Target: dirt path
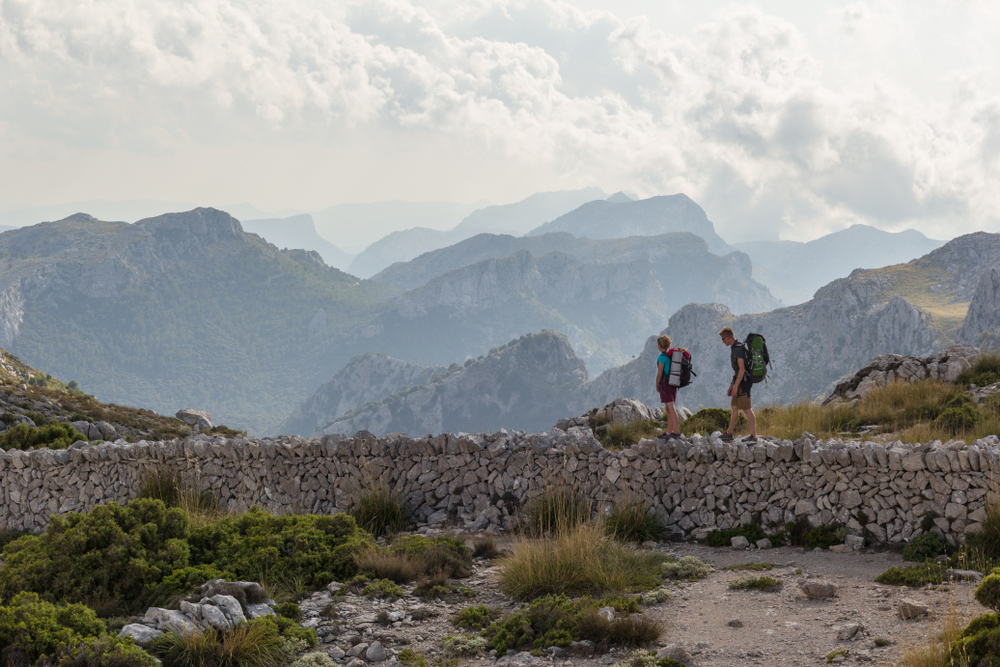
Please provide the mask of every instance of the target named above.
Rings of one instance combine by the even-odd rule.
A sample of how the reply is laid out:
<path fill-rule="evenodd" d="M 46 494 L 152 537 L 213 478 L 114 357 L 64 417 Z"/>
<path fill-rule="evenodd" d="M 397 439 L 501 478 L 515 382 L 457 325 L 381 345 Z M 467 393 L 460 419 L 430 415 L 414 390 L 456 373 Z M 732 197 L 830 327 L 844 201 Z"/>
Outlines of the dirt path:
<path fill-rule="evenodd" d="M 915 589 L 874 584 L 874 578 L 891 566 L 904 564 L 900 556 L 892 552 L 836 553 L 788 547 L 765 550 L 736 551 L 675 542 L 656 548 L 677 557 L 693 555 L 716 568 L 706 580 L 676 583 L 672 600 L 644 611 L 664 624 L 665 631 L 656 648 L 681 642 L 699 667 L 726 667 L 742 665 L 825 665 L 828 653 L 844 648 L 848 654 L 841 664 L 896 665 L 904 648 L 927 644 L 929 638 L 940 633 L 946 617 L 953 612 L 968 620 L 986 610 L 973 599 L 974 583 L 959 583 Z M 350 636 L 359 635 L 367 645 L 379 640 L 390 658 L 406 647 L 432 658 L 441 656 L 440 638 L 460 631 L 450 624 L 450 615 L 471 604 L 496 605 L 508 612 L 518 606 L 496 590 L 497 566 L 487 561 L 477 563 L 473 576 L 462 583 L 477 593 L 466 601 L 425 603 L 409 595 L 394 602 L 371 601 L 355 596 L 337 599 L 323 592 L 302 604 L 304 615 L 328 640 L 320 646 L 341 663 L 361 667 L 364 657 L 340 656 L 351 648 Z M 461 665 L 508 666 L 553 664 L 591 666 L 610 665 L 623 659 L 629 652 L 618 650 L 592 657 L 532 656 L 525 653 L 498 660 L 488 657 L 461 660 Z M 768 574 L 784 583 L 779 592 L 735 591 L 728 589 L 729 580 L 749 573 L 722 569 L 746 563 L 774 563 L 775 569 L 748 574 Z M 830 600 L 809 600 L 799 591 L 798 582 L 809 579 L 830 580 L 838 586 L 838 595 Z M 899 601 L 905 597 L 929 607 L 929 616 L 912 622 L 900 619 Z M 404 612 L 405 619 L 386 629 L 375 623 L 375 615 L 382 611 Z M 838 640 L 838 629 L 851 623 L 863 626 L 851 640 Z M 318 611 L 333 601 L 339 613 L 332 621 L 318 617 Z M 341 626 L 335 635 L 321 629 L 333 621 Z"/>

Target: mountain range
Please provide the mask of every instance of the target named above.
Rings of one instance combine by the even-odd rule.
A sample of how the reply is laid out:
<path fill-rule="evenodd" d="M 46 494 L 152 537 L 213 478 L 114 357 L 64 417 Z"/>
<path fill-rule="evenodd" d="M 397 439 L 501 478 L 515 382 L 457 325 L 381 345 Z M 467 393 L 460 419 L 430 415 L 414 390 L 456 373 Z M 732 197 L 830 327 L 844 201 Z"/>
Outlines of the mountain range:
<path fill-rule="evenodd" d="M 241 226 L 245 231 L 259 235 L 268 242 L 280 248 L 286 248 L 310 250 L 317 252 L 327 265 L 343 270 L 347 269 L 354 256 L 338 248 L 317 233 L 314 221 L 310 214 L 300 214 L 284 218 L 256 219 L 241 222 Z"/>
<path fill-rule="evenodd" d="M 855 224 L 848 228 L 805 243 L 786 241 L 755 241 L 734 244 L 736 248 L 746 253 L 753 263 L 755 278 L 769 287 L 772 293 L 788 305 L 799 304 L 812 298 L 817 289 L 838 278 L 844 277 L 856 268 L 875 268 L 905 262 L 924 255 L 941 246 L 946 242 L 930 239 L 914 229 L 891 233 L 867 225 Z"/>
<path fill-rule="evenodd" d="M 352 262 L 348 270 L 353 275 L 368 278 L 397 262 L 406 262 L 426 252 L 446 247 L 483 232 L 523 234 L 535 227 L 595 199 L 602 199 L 607 195 L 600 188 L 590 187 L 579 190 L 536 193 L 525 199 L 508 205 L 494 205 L 475 210 L 450 229 L 416 227 L 391 233 L 368 246 Z"/>

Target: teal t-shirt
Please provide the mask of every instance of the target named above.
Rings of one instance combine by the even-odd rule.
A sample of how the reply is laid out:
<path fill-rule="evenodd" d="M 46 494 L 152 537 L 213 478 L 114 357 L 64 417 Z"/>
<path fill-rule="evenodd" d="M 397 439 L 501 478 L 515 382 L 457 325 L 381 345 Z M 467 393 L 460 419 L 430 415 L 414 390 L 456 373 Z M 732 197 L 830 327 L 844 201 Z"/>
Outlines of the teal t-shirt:
<path fill-rule="evenodd" d="M 664 374 L 669 374 L 670 367 L 671 363 L 670 357 L 665 353 L 661 353 L 658 358 L 657 361 L 658 364 L 663 364 L 664 371 L 663 369 Z"/>

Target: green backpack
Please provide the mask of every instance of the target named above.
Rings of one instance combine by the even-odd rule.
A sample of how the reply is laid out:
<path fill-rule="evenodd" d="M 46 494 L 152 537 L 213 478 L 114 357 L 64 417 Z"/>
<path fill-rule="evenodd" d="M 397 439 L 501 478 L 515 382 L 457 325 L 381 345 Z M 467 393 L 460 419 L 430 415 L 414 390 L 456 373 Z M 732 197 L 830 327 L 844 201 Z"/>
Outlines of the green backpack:
<path fill-rule="evenodd" d="M 746 373 L 752 383 L 759 383 L 765 379 L 770 362 L 770 358 L 765 339 L 761 334 L 753 333 L 749 333 L 745 339 L 744 344 L 747 350 L 749 359 L 749 365 Z"/>

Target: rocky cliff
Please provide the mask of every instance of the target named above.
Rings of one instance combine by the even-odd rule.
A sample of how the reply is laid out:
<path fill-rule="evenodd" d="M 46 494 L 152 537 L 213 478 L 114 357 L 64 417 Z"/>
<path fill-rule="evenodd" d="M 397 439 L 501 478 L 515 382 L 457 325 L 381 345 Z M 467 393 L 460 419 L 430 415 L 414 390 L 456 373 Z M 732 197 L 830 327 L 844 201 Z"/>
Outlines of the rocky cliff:
<path fill-rule="evenodd" d="M 982 273 L 971 301 L 963 324 L 956 337 L 958 342 L 975 345 L 985 349 L 996 350 L 1000 345 L 1000 271 L 996 268 L 991 268 Z"/>
<path fill-rule="evenodd" d="M 450 372 L 447 368 L 440 366 L 423 366 L 402 361 L 381 353 L 364 353 L 353 358 L 327 382 L 322 385 L 290 416 L 278 427 L 277 433 L 308 436 L 317 428 L 328 422 L 368 403 L 379 401 L 393 394 L 437 381 L 437 377 Z M 460 366 L 453 364 L 452 370 L 457 370 Z"/>
<path fill-rule="evenodd" d="M 378 434 L 397 432 L 416 433 L 467 432 L 498 428 L 540 430 L 550 427 L 554 418 L 579 413 L 580 390 L 588 380 L 586 366 L 576 356 L 566 337 L 556 332 L 543 331 L 537 334 L 523 336 L 477 360 L 471 360 L 462 368 L 449 371 L 429 384 L 396 392 L 382 400 L 367 404 L 317 429 L 316 434 L 349 433 L 365 430 Z"/>
<path fill-rule="evenodd" d="M 717 233 L 701 207 L 684 194 L 668 195 L 633 201 L 592 201 L 533 230 L 527 235 L 531 236 L 554 232 L 569 232 L 575 236 L 596 239 L 623 238 L 633 236 L 653 236 L 673 232 L 689 232 L 705 240 L 711 252 L 721 256 L 734 251 Z"/>

